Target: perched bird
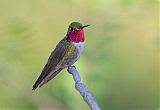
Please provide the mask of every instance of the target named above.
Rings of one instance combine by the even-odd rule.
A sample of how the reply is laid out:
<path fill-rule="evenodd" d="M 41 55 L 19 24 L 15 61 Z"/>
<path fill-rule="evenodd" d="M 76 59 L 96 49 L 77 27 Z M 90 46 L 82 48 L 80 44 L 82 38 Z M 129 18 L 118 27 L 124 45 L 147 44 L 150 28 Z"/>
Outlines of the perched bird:
<path fill-rule="evenodd" d="M 37 80 L 33 86 L 32 90 L 34 90 L 38 87 L 40 87 L 52 79 L 63 69 L 68 67 L 72 65 L 78 60 L 82 53 L 84 48 L 84 32 L 83 28 L 84 28 L 91 25 L 82 25 L 81 23 L 77 22 L 72 22 L 69 26 L 68 31 L 65 37 L 59 42 L 54 50 L 51 54 L 46 65 L 45 66 Z"/>

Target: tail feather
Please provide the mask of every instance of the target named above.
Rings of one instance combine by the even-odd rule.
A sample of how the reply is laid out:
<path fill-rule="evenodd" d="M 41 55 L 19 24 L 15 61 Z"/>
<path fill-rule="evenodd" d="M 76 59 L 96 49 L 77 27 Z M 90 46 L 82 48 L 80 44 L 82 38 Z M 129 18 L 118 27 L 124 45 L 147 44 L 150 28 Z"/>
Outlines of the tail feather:
<path fill-rule="evenodd" d="M 38 87 L 40 87 L 45 84 L 56 76 L 62 69 L 63 68 L 59 68 L 57 71 L 53 72 L 53 73 L 42 80 L 40 80 L 41 78 L 41 76 L 39 77 L 33 86 L 32 90 L 34 90 Z"/>
<path fill-rule="evenodd" d="M 34 84 L 32 88 L 32 90 L 34 90 L 39 86 L 37 86 Z"/>
<path fill-rule="evenodd" d="M 40 75 L 37 80 L 34 84 L 32 88 L 32 90 L 34 90 L 38 87 L 42 80 L 39 79 L 41 79 L 41 75 Z"/>
<path fill-rule="evenodd" d="M 39 85 L 39 87 L 43 86 L 45 84 L 56 76 L 62 69 L 61 67 L 60 69 L 59 69 L 53 73 L 49 76 L 46 77 Z"/>
<path fill-rule="evenodd" d="M 33 90 L 34 90 L 39 86 L 40 82 L 38 82 L 38 79 L 33 86 L 32 89 Z"/>

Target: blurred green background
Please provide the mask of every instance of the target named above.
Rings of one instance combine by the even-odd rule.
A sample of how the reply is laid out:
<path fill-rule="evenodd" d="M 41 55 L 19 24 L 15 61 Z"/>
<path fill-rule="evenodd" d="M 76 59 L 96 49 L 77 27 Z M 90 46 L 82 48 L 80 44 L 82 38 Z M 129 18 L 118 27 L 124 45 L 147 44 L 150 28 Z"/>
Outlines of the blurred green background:
<path fill-rule="evenodd" d="M 88 1 L 84 0 L 0 0 L 0 110 L 89 110 L 88 105 L 83 100 L 79 93 L 75 90 L 72 75 L 68 74 L 66 70 L 64 70 L 48 84 L 36 91 L 31 90 L 33 84 L 39 75 L 51 52 L 66 33 L 69 24 L 74 21 L 78 21 L 84 24 L 89 24 L 92 26 L 85 29 L 85 50 L 81 58 L 75 65 L 80 73 L 83 81 L 94 95 L 97 102 L 102 110 L 158 110 L 158 1 L 154 0 L 92 0 Z"/>

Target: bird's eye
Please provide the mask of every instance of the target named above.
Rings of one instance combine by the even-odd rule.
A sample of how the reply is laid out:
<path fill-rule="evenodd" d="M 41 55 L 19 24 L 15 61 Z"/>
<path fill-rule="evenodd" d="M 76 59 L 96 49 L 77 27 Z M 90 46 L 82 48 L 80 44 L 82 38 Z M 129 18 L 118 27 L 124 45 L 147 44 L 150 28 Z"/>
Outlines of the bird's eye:
<path fill-rule="evenodd" d="M 74 30 L 72 26 L 70 29 L 73 30 Z"/>

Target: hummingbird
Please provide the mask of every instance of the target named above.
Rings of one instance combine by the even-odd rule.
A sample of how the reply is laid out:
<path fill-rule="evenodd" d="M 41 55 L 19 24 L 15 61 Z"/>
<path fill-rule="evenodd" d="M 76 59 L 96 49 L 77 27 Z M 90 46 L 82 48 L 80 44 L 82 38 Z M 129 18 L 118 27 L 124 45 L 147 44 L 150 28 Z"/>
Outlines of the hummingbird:
<path fill-rule="evenodd" d="M 84 34 L 84 28 L 89 26 L 91 25 L 82 25 L 81 23 L 77 22 L 73 22 L 69 25 L 67 33 L 63 39 L 58 43 L 56 47 L 53 51 L 48 59 L 48 61 L 44 67 L 40 75 L 37 80 L 33 86 L 32 90 L 34 90 L 38 87 L 40 87 L 45 84 L 52 79 L 59 73 L 64 69 L 67 68 L 75 63 L 80 57 L 84 49 L 84 43 L 85 39 Z"/>

